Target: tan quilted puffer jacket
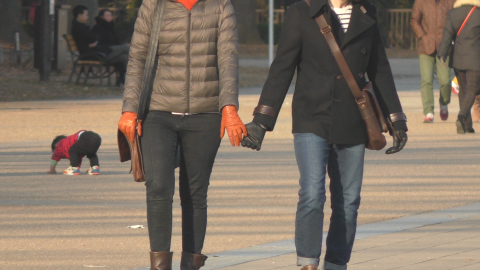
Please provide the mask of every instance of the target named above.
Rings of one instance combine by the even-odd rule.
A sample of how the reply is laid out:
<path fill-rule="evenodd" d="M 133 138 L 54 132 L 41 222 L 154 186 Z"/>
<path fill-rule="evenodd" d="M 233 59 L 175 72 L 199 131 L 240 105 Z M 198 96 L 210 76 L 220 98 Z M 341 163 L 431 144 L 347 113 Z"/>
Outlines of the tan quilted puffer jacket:
<path fill-rule="evenodd" d="M 442 40 L 443 34 L 448 13 L 453 7 L 455 0 L 416 0 L 413 7 L 411 22 L 412 28 L 419 39 L 418 53 L 421 54 L 431 55 L 438 51 Z"/>
<path fill-rule="evenodd" d="M 150 105 L 150 110 L 182 113 L 195 113 L 218 112 L 224 105 L 235 105 L 238 109 L 238 39 L 234 9 L 229 0 L 199 0 L 191 11 L 175 0 L 167 0 L 160 34 L 158 54 L 159 56 L 157 73 L 155 77 Z M 151 30 L 157 0 L 144 0 L 139 12 L 134 31 L 127 70 L 123 104 L 123 111 L 137 112 L 141 86 Z"/>

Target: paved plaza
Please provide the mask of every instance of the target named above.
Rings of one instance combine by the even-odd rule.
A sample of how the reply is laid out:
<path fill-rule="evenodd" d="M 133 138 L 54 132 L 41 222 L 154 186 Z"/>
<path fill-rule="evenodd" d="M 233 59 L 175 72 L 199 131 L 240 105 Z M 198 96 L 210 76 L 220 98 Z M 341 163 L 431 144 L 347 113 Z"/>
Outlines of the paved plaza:
<path fill-rule="evenodd" d="M 147 229 L 128 227 L 136 225 L 146 227 L 145 186 L 135 182 L 128 173 L 130 166 L 119 162 L 116 144 L 116 128 L 122 104 L 120 95 L 115 98 L 88 100 L 33 101 L 0 103 L 2 129 L 0 139 L 0 269 L 82 269 L 97 268 L 120 269 L 141 269 L 149 266 Z M 388 157 L 383 151 L 367 151 L 357 238 L 349 269 L 480 269 L 480 145 L 479 134 L 456 135 L 455 123 L 459 98 L 452 96 L 449 121 L 441 121 L 437 109 L 435 123 L 423 125 L 419 86 L 418 59 L 391 59 L 392 65 L 403 106 L 408 118 L 409 142 L 402 152 Z M 296 269 L 293 238 L 299 176 L 294 156 L 291 129 L 291 93 L 285 100 L 275 131 L 268 133 L 260 152 L 230 146 L 227 138 L 223 141 L 213 170 L 209 194 L 209 222 L 204 252 L 210 256 L 204 269 Z M 102 175 L 90 176 L 84 173 L 79 176 L 47 175 L 51 154 L 50 142 L 57 135 L 74 133 L 81 129 L 93 130 L 103 137 L 99 154 Z M 241 89 L 240 116 L 244 122 L 249 122 L 261 88 Z M 177 266 L 181 250 L 181 215 L 177 191 L 174 201 L 174 225 L 172 249 Z M 264 66 L 263 61 L 243 60 L 243 65 Z M 60 161 L 57 172 L 68 167 L 68 161 Z M 330 215 L 330 206 L 327 199 L 326 217 Z M 330 222 L 325 218 L 325 229 Z M 480 125 L 473 126 L 480 132 Z"/>

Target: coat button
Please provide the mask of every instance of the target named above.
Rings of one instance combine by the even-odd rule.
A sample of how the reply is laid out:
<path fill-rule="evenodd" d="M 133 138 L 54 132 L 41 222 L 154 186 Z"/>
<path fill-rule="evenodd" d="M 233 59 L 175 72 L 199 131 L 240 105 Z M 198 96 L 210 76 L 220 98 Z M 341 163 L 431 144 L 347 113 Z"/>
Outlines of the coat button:
<path fill-rule="evenodd" d="M 339 101 L 339 99 L 335 98 L 334 97 L 332 101 L 335 103 L 338 103 Z"/>
<path fill-rule="evenodd" d="M 337 75 L 336 78 L 338 80 L 342 78 L 342 75 Z"/>
<path fill-rule="evenodd" d="M 358 74 L 359 78 L 364 78 L 364 73 L 360 73 Z"/>
<path fill-rule="evenodd" d="M 361 54 L 365 55 L 367 51 L 366 50 L 365 48 L 362 48 L 360 52 L 361 52 Z"/>

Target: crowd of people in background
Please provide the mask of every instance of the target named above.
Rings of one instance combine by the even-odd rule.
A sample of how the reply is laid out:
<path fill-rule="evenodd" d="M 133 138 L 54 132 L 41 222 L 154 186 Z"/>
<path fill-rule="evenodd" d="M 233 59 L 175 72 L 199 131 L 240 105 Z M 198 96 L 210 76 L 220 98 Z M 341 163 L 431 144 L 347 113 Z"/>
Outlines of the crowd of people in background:
<path fill-rule="evenodd" d="M 476 8 L 480 6 L 480 0 L 415 0 L 411 21 L 412 28 L 419 39 L 418 51 L 420 60 L 421 82 L 421 93 L 423 105 L 424 123 L 434 123 L 434 107 L 433 82 L 435 67 L 440 86 L 440 96 L 439 100 L 440 118 L 445 121 L 449 118 L 448 105 L 451 99 L 451 92 L 450 68 L 453 67 L 456 77 L 454 81 L 459 83 L 459 94 L 460 111 L 457 117 L 456 124 L 458 134 L 475 133 L 473 122 L 479 121 L 480 117 L 480 23 L 480 11 Z M 471 112 L 473 106 L 473 119 Z"/>

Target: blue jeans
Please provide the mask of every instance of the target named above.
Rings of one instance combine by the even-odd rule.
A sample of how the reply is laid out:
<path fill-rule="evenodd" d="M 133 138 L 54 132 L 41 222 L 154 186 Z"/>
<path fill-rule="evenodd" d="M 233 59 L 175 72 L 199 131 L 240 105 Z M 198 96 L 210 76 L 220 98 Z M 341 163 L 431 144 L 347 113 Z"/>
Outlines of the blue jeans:
<path fill-rule="evenodd" d="M 300 187 L 296 218 L 295 242 L 297 253 L 297 262 L 298 266 L 313 265 L 318 265 L 322 247 L 322 242 L 324 211 L 323 210 L 326 199 L 325 181 L 327 172 L 330 178 L 331 206 L 332 210 L 330 226 L 326 242 L 327 248 L 325 258 L 326 269 L 339 270 L 344 270 L 350 259 L 356 232 L 358 210 L 360 203 L 360 194 L 363 176 L 365 144 L 349 145 L 332 145 L 325 139 L 310 133 L 294 133 L 294 143 L 296 158 L 300 174 Z"/>

